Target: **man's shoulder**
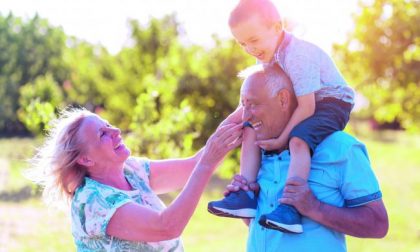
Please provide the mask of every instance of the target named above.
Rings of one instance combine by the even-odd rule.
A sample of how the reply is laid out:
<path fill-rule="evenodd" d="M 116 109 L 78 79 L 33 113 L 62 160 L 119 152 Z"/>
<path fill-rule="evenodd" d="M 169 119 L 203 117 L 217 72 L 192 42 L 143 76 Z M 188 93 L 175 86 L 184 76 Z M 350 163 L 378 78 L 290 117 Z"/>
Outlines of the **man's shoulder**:
<path fill-rule="evenodd" d="M 325 139 L 324 142 L 327 141 L 338 141 L 346 144 L 350 144 L 361 143 L 357 138 L 345 132 L 341 131 L 336 131 Z"/>
<path fill-rule="evenodd" d="M 357 150 L 361 150 L 365 151 L 365 147 L 363 143 L 353 136 L 349 134 L 342 131 L 337 131 L 329 136 L 321 142 L 315 150 L 314 157 L 325 156 L 325 154 L 329 154 L 326 156 L 332 156 L 336 159 L 341 159 L 346 157 L 349 153 Z"/>

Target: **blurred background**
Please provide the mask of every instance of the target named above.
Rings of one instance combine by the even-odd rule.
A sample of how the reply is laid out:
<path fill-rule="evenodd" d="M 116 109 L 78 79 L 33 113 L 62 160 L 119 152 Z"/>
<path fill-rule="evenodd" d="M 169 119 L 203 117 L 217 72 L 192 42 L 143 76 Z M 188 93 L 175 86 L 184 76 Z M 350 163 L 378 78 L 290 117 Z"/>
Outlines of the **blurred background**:
<path fill-rule="evenodd" d="M 227 24 L 228 14 L 238 0 L 189 1 L 185 0 L 121 1 L 1 0 L 0 5 L 0 251 L 74 251 L 69 218 L 64 212 L 49 208 L 41 202 L 39 188 L 22 176 L 22 171 L 28 168 L 27 161 L 42 142 L 50 120 L 56 117 L 58 111 L 68 106 L 82 106 L 100 115 L 122 129 L 126 143 L 135 155 L 153 158 L 186 157 L 200 148 L 219 123 L 237 106 L 241 82 L 236 76 L 240 70 L 255 63 L 254 59 L 244 53 L 231 37 Z M 348 238 L 348 251 L 420 251 L 420 0 L 350 0 L 344 1 L 324 0 L 314 1 L 304 0 L 288 1 L 274 1 L 284 18 L 286 28 L 297 36 L 315 42 L 331 55 L 348 82 L 357 92 L 356 106 L 346 131 L 354 135 L 367 145 L 374 170 L 379 180 L 390 219 L 390 229 L 386 238 L 380 240 Z M 238 171 L 239 152 L 235 151 L 224 163 L 212 180 L 193 218 L 182 236 L 186 251 L 245 251 L 247 230 L 240 221 L 214 217 L 206 212 L 207 201 L 220 198 L 228 178 Z M 170 202 L 176 194 L 163 195 L 164 202 Z"/>

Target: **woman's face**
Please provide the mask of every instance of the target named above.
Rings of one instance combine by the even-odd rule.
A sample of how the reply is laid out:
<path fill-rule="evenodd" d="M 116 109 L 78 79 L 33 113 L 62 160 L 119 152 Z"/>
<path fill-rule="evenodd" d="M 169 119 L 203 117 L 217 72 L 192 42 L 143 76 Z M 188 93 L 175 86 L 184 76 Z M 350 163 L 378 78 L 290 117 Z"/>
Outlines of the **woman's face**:
<path fill-rule="evenodd" d="M 95 165 L 99 165 L 103 164 L 108 166 L 115 164 L 122 164 L 130 155 L 130 151 L 124 144 L 120 135 L 121 131 L 111 125 L 106 121 L 96 115 L 91 115 L 84 119 L 79 132 L 80 136 L 85 144 L 85 154 L 88 159 L 94 162 Z"/>

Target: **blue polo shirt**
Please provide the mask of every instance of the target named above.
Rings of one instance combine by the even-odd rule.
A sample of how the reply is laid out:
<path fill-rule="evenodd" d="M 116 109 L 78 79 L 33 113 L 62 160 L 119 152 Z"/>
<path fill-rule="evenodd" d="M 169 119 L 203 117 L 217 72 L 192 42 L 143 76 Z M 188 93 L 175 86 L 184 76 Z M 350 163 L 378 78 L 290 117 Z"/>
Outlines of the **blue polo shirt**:
<path fill-rule="evenodd" d="M 311 189 L 316 197 L 323 202 L 338 207 L 356 207 L 378 199 L 382 197 L 378 182 L 372 170 L 365 146 L 353 137 L 339 130 L 326 138 L 316 149 L 311 162 L 311 168 L 308 181 Z M 262 154 L 262 161 L 257 180 L 260 186 L 260 193 L 258 199 L 258 205 L 256 217 L 250 224 L 247 250 L 255 252 L 308 251 L 333 252 L 346 251 L 346 244 L 344 234 L 330 229 L 308 218 L 303 217 L 303 234 L 289 234 L 265 228 L 257 223 L 261 215 L 273 211 L 277 205 L 286 181 L 290 159 L 289 151 L 284 151 L 279 154 Z"/>

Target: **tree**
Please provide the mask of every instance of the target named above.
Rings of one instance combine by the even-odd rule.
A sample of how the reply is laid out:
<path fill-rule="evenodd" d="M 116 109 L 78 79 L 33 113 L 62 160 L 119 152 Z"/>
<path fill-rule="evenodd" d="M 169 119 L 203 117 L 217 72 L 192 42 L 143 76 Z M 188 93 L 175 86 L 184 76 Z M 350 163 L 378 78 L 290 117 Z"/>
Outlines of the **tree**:
<path fill-rule="evenodd" d="M 145 28 L 141 26 L 135 21 L 131 21 L 132 31 L 133 47 L 125 49 L 116 57 L 125 74 L 121 75 L 119 83 L 127 89 L 127 93 L 131 104 L 130 123 L 129 128 L 131 132 L 128 140 L 133 151 L 151 157 L 168 157 L 189 155 L 193 150 L 193 141 L 201 135 L 197 133 L 196 127 L 202 120 L 202 112 L 191 107 L 187 100 L 178 99 L 176 92 L 180 77 L 187 71 L 185 66 L 194 63 L 190 59 L 188 50 L 183 47 L 180 42 L 181 30 L 174 15 L 169 15 L 161 19 L 151 19 Z M 116 118 L 111 114 L 106 114 L 112 117 Z"/>
<path fill-rule="evenodd" d="M 241 81 L 237 77 L 238 72 L 247 66 L 256 63 L 233 40 L 223 41 L 214 36 L 215 47 L 207 49 L 197 45 L 186 45 L 181 42 L 183 34 L 174 14 L 158 19 L 153 18 L 144 26 L 135 21 L 130 21 L 132 32 L 132 46 L 124 48 L 116 55 L 112 55 L 103 47 L 89 44 L 74 37 L 67 37 L 61 30 L 50 27 L 47 22 L 36 16 L 26 24 L 10 15 L 7 19 L 0 19 L 0 34 L 7 34 L 5 42 L 0 44 L 8 53 L 0 52 L 0 84 L 5 83 L 10 89 L 0 95 L 2 104 L 12 104 L 8 114 L 1 112 L 0 121 L 18 123 L 16 116 L 28 130 L 38 135 L 57 111 L 68 105 L 82 106 L 101 115 L 120 128 L 128 136 L 126 141 L 135 155 L 145 155 L 151 158 L 165 158 L 177 156 L 186 156 L 203 146 L 210 135 L 224 118 L 235 109 L 238 104 Z M 238 167 L 234 159 L 230 159 L 225 166 L 228 172 Z"/>
<path fill-rule="evenodd" d="M 356 89 L 369 99 L 369 108 L 364 112 L 366 116 L 373 116 L 378 122 L 398 122 L 405 128 L 411 130 L 420 130 L 420 39 L 420 9 L 418 0 L 374 0 L 371 4 L 361 3 L 361 12 L 354 17 L 356 26 L 346 42 L 341 45 L 335 45 L 334 52 L 345 74 L 351 81 Z"/>
<path fill-rule="evenodd" d="M 54 80 L 51 74 L 47 74 L 47 75 L 36 78 L 33 83 L 28 83 L 21 87 L 20 90 L 18 117 L 24 124 L 26 128 L 36 135 L 41 133 L 47 126 L 50 121 L 55 118 L 55 112 L 63 104 L 63 97 L 62 90 L 58 84 Z"/>
<path fill-rule="evenodd" d="M 19 95 L 19 88 L 25 84 L 34 81 L 37 77 L 42 76 L 49 72 L 54 74 L 54 78 L 58 83 L 62 83 L 68 74 L 61 58 L 65 45 L 66 37 L 61 29 L 50 26 L 47 21 L 42 19 L 37 16 L 26 22 L 10 14 L 6 17 L 0 16 L 0 131 L 14 132 L 25 129 L 18 120 L 17 115 Z"/>
<path fill-rule="evenodd" d="M 236 109 L 239 103 L 241 81 L 237 76 L 239 72 L 248 66 L 255 64 L 255 60 L 251 57 L 246 55 L 237 43 L 232 40 L 223 41 L 214 36 L 215 47 L 208 50 L 199 47 L 190 49 L 189 57 L 185 58 L 187 63 L 183 66 L 186 70 L 184 74 L 179 78 L 176 94 L 179 100 L 187 100 L 196 109 L 204 113 L 204 118 L 200 125 L 197 125 L 197 131 L 201 132 L 202 136 L 196 143 L 196 147 L 202 146 L 210 135 L 224 118 Z"/>

